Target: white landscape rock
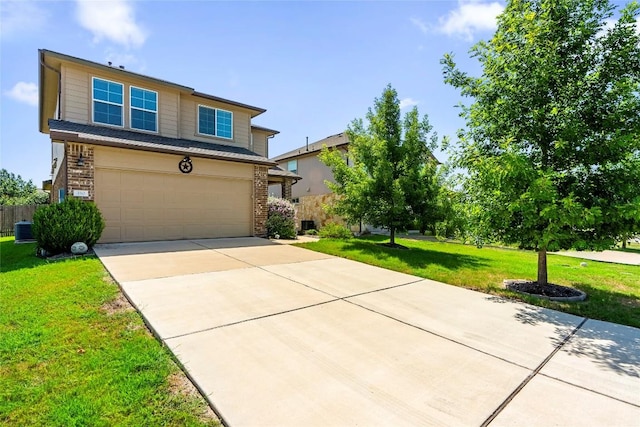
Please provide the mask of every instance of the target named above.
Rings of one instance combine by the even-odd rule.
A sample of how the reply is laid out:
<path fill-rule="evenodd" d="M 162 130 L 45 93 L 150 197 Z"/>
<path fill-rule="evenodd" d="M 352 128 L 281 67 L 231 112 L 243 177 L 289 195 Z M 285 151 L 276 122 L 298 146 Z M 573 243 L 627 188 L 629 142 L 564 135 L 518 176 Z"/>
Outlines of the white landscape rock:
<path fill-rule="evenodd" d="M 88 251 L 88 246 L 83 242 L 75 242 L 71 247 L 71 251 L 72 253 L 77 255 L 84 254 Z"/>

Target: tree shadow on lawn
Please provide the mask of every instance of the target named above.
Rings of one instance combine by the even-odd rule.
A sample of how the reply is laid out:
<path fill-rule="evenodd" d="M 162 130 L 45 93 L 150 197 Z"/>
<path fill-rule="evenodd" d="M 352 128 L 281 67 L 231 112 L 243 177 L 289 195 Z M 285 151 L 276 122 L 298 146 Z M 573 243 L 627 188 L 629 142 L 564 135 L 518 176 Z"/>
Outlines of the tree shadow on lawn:
<path fill-rule="evenodd" d="M 36 243 L 31 243 L 15 244 L 13 239 L 0 242 L 0 271 L 5 272 L 34 267 L 46 264 L 46 261 L 36 256 Z"/>
<path fill-rule="evenodd" d="M 9 272 L 24 269 L 28 269 L 54 263 L 72 262 L 75 260 L 90 259 L 96 256 L 92 253 L 83 256 L 63 257 L 56 259 L 44 259 L 36 256 L 36 243 L 27 243 L 15 244 L 14 240 L 0 241 L 0 273 Z"/>
<path fill-rule="evenodd" d="M 624 248 L 618 247 L 620 248 L 613 249 L 616 251 L 630 253 L 640 254 L 640 248 L 629 248 L 631 247 Z"/>
<path fill-rule="evenodd" d="M 577 308 L 582 308 L 583 316 L 589 319 L 582 327 L 561 349 L 565 354 L 579 358 L 587 358 L 600 367 L 620 375 L 640 378 L 640 329 L 633 327 L 592 319 L 596 313 L 588 313 L 597 309 L 590 310 L 588 306 L 591 302 L 587 301 L 578 303 L 570 303 Z M 572 318 L 567 314 L 553 310 L 526 304 L 521 307 L 515 317 L 519 321 L 525 324 L 534 325 L 545 323 L 555 325 L 555 334 L 551 338 L 554 345 L 559 346 L 572 330 L 580 323 L 581 319 Z M 640 307 L 640 299 L 617 293 L 604 291 L 587 286 L 579 286 L 588 294 L 589 298 L 617 298 L 628 302 L 629 307 L 619 308 L 619 310 L 627 311 L 629 316 L 626 323 L 639 324 L 638 311 Z"/>
<path fill-rule="evenodd" d="M 480 269 L 489 265 L 484 257 L 473 256 L 462 254 L 453 254 L 421 248 L 413 246 L 406 249 L 391 248 L 377 243 L 389 239 L 383 236 L 372 236 L 365 239 L 352 239 L 345 242 L 344 249 L 360 253 L 365 256 L 370 256 L 391 263 L 397 262 L 399 268 L 403 264 L 414 269 L 425 269 L 432 265 L 437 265 L 450 270 L 454 270 L 462 268 Z"/>

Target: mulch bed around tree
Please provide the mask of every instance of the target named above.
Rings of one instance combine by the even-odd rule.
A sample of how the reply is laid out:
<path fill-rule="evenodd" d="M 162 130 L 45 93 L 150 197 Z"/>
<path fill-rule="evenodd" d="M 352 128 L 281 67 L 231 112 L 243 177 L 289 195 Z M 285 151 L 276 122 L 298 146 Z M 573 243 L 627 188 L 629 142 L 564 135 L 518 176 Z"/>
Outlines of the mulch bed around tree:
<path fill-rule="evenodd" d="M 564 286 L 553 284 L 541 285 L 534 281 L 518 280 L 505 280 L 504 283 L 506 288 L 518 292 L 540 297 L 558 301 L 581 301 L 586 298 L 586 294 L 579 290 Z"/>

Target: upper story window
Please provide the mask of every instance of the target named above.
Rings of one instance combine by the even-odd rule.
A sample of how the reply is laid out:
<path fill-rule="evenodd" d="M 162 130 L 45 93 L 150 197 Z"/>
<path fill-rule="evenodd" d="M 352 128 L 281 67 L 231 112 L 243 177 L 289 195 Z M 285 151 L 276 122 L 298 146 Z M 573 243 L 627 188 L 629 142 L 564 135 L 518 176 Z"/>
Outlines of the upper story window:
<path fill-rule="evenodd" d="M 118 83 L 93 77 L 93 122 L 117 126 L 123 126 L 123 85 Z"/>
<path fill-rule="evenodd" d="M 233 139 L 233 113 L 228 111 L 213 108 L 201 105 L 198 105 L 198 133 L 205 135 L 217 136 L 222 138 Z"/>
<path fill-rule="evenodd" d="M 157 92 L 131 86 L 130 89 L 130 116 L 131 120 L 130 125 L 132 129 L 137 129 L 155 132 L 157 132 L 157 113 L 158 109 L 157 102 Z"/>
<path fill-rule="evenodd" d="M 292 173 L 297 174 L 298 170 L 298 164 L 297 159 L 293 160 L 288 161 L 287 166 L 287 170 Z"/>

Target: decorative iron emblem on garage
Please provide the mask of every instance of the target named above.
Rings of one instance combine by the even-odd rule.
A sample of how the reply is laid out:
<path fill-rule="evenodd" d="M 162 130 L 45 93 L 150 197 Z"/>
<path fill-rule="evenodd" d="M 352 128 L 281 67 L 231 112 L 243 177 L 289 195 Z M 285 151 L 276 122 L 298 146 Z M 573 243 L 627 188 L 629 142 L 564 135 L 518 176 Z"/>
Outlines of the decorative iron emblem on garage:
<path fill-rule="evenodd" d="M 191 160 L 189 156 L 185 156 L 179 163 L 179 170 L 183 173 L 187 174 L 191 172 L 193 169 L 193 165 Z"/>

